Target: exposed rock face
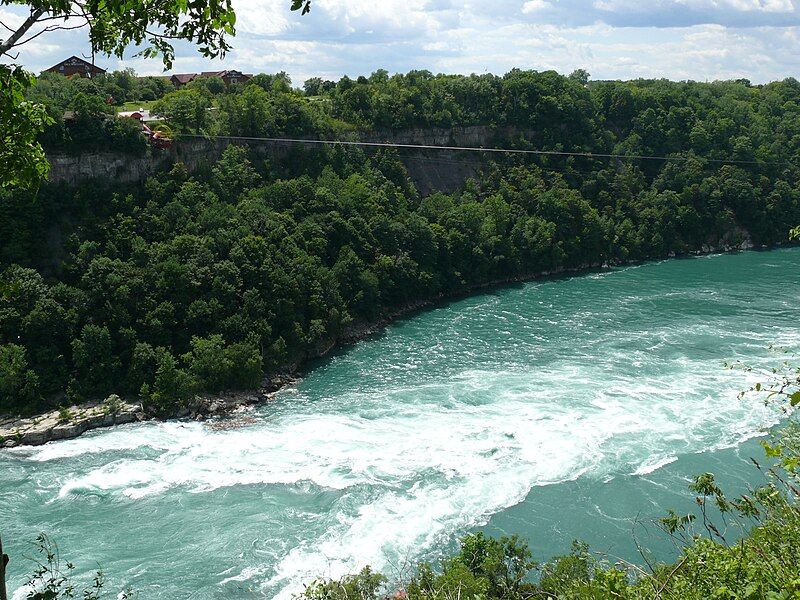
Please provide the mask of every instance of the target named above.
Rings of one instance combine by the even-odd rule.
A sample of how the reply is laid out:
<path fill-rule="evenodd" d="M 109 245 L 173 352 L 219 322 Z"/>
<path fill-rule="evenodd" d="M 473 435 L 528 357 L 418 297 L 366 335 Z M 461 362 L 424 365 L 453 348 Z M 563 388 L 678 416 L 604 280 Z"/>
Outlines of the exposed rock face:
<path fill-rule="evenodd" d="M 47 157 L 51 165 L 49 177 L 50 181 L 60 183 L 76 184 L 82 181 L 96 178 L 125 183 L 130 183 L 142 181 L 160 170 L 167 169 L 174 159 L 168 153 L 159 153 L 147 154 L 141 157 L 135 157 L 120 153 L 98 153 L 74 156 L 60 155 L 51 155 Z"/>
<path fill-rule="evenodd" d="M 123 402 L 117 397 L 113 396 L 106 402 L 74 406 L 64 410 L 54 410 L 32 418 L 10 418 L 0 419 L 0 447 L 14 447 L 20 445 L 41 445 L 50 441 L 74 438 L 91 429 L 133 422 L 145 418 L 140 405 Z"/>
<path fill-rule="evenodd" d="M 0 417 L 0 448 L 11 448 L 24 445 L 37 446 L 53 441 L 75 438 L 92 429 L 146 420 L 154 417 L 143 410 L 141 404 L 126 402 L 113 395 L 104 401 L 50 411 L 31 418 Z M 215 428 L 230 428 L 252 422 L 252 418 L 245 415 L 248 407 L 272 400 L 279 389 L 295 382 L 296 378 L 289 374 L 275 374 L 263 382 L 262 386 L 258 391 L 228 392 L 217 395 L 197 395 L 173 413 L 160 417 L 204 421 L 212 418 L 232 416 L 211 425 Z"/>
<path fill-rule="evenodd" d="M 175 162 L 182 162 L 191 173 L 214 163 L 229 144 L 242 142 L 226 139 L 187 138 L 176 141 L 170 150 L 150 150 L 142 157 L 111 153 L 85 154 L 78 156 L 48 155 L 51 166 L 49 178 L 53 182 L 75 184 L 93 178 L 105 179 L 125 183 L 139 182 L 159 171 L 168 170 Z M 366 142 L 479 148 L 506 145 L 509 140 L 535 140 L 535 133 L 511 127 L 470 126 L 449 128 L 416 128 L 398 131 L 384 131 L 364 132 L 352 136 L 352 141 L 358 140 Z M 460 189 L 467 179 L 475 176 L 484 164 L 485 156 L 478 153 L 448 150 L 429 150 L 403 149 L 398 156 L 405 165 L 412 180 L 423 195 L 438 191 L 449 193 Z M 275 157 L 283 155 L 295 144 L 270 141 L 249 141 L 245 143 L 258 154 Z"/>

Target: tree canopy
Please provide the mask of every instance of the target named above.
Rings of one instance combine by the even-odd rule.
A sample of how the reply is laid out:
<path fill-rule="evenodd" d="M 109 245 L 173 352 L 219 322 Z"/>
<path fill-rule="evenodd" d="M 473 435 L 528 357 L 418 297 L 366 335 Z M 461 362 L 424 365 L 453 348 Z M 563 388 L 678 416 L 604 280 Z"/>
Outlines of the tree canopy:
<path fill-rule="evenodd" d="M 492 144 L 682 156 L 680 161 L 651 161 L 580 157 L 494 156 L 482 163 L 480 175 L 458 192 L 422 195 L 410 179 L 400 154 L 340 147 L 288 148 L 268 156 L 230 145 L 215 165 L 191 175 L 181 164 L 136 186 L 95 180 L 74 188 L 44 186 L 35 200 L 21 190 L 0 193 L 0 365 L 10 383 L 0 409 L 10 411 L 115 395 L 141 400 L 154 412 L 172 413 L 195 392 L 256 387 L 263 375 L 302 361 L 347 332 L 353 324 L 373 321 L 408 305 L 460 293 L 490 282 L 580 267 L 650 259 L 741 244 L 768 245 L 786 241 L 788 230 L 800 222 L 800 194 L 797 187 L 798 109 L 793 79 L 753 89 L 739 83 L 693 84 L 648 81 L 589 85 L 550 73 L 513 72 L 505 76 L 455 77 L 416 73 L 393 77 L 381 72 L 361 83 L 341 81 L 320 99 L 292 90 L 281 76 L 265 76 L 215 94 L 200 84 L 164 94 L 164 106 L 185 95 L 216 106 L 216 111 L 166 111 L 176 129 L 248 136 L 342 135 L 360 128 L 374 131 L 389 118 L 412 128 L 446 122 L 482 125 L 497 135 Z M 125 88 L 124 78 L 111 74 L 95 81 L 43 77 L 28 91 L 49 105 L 71 108 L 100 123 L 124 121 L 91 112 L 110 85 Z M 51 125 L 64 149 L 80 142 L 69 122 Z M 401 106 L 385 102 L 387 88 L 403 100 Z M 753 161 L 731 164 L 725 157 L 753 157 Z M 666 127 L 654 128 L 652 118 L 662 119 Z M 487 88 L 480 99 L 468 90 Z M 152 87 L 144 80 L 133 94 Z M 514 133 L 532 131 L 532 141 Z"/>
<path fill-rule="evenodd" d="M 28 184 L 38 181 L 47 174 L 49 167 L 38 139 L 39 135 L 52 120 L 48 115 L 44 106 L 25 100 L 24 91 L 32 84 L 32 76 L 19 67 L 0 65 L 0 187 Z"/>
<path fill-rule="evenodd" d="M 147 57 L 162 56 L 166 67 L 170 67 L 174 58 L 173 40 L 183 40 L 196 44 L 203 55 L 209 57 L 223 56 L 230 47 L 226 37 L 234 35 L 236 18 L 230 0 L 204 0 L 193 2 L 181 0 L 128 0 L 121 2 L 54 0 L 2 0 L 1 4 L 26 6 L 30 11 L 29 16 L 5 39 L 0 42 L 0 55 L 6 55 L 39 35 L 61 29 L 87 27 L 92 56 L 98 53 L 121 56 L 130 45 L 145 46 L 139 53 Z M 30 35 L 39 26 L 43 27 Z"/>
<path fill-rule="evenodd" d="M 441 135 L 444 128 L 473 126 L 485 145 L 668 158 L 660 161 L 582 156 L 493 156 L 479 161 L 477 178 L 455 193 L 420 194 L 405 169 L 437 157 L 339 147 L 288 147 L 267 155 L 231 145 L 214 165 L 191 175 L 180 165 L 137 186 L 95 180 L 73 188 L 44 186 L 35 199 L 20 190 L 0 192 L 0 360 L 11 389 L 1 400 L 3 410 L 24 410 L 62 401 L 119 396 L 142 400 L 155 412 L 174 412 L 191 393 L 255 387 L 260 377 L 315 353 L 359 322 L 368 322 L 408 305 L 460 293 L 489 282 L 590 265 L 636 261 L 748 243 L 766 245 L 786 242 L 788 230 L 800 223 L 797 162 L 800 155 L 800 85 L 794 78 L 757 87 L 741 82 L 691 83 L 648 80 L 586 83 L 586 75 L 514 70 L 504 75 L 456 76 L 417 71 L 394 75 L 380 69 L 368 77 L 311 84 L 307 92 L 294 89 L 286 74 L 263 74 L 231 86 L 201 79 L 177 90 L 165 81 L 117 71 L 89 80 L 46 74 L 29 87 L 24 100 L 44 106 L 53 121 L 39 138 L 49 152 L 147 151 L 133 121 L 113 117 L 106 98 L 129 102 L 148 94 L 174 131 L 224 136 L 338 138 L 354 135 L 391 136 L 411 129 Z M 467 159 L 457 153 L 447 156 L 448 168 Z"/>

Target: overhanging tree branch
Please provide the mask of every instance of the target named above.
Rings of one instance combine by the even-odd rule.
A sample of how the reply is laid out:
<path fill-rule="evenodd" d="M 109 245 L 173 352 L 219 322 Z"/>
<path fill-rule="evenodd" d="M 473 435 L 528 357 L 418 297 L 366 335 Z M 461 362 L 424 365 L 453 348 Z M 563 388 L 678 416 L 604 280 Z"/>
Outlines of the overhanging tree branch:
<path fill-rule="evenodd" d="M 8 556 L 3 553 L 2 539 L 0 537 L 0 600 L 8 600 L 5 581 L 6 575 L 5 576 L 6 569 L 6 565 L 8 561 Z"/>
<path fill-rule="evenodd" d="M 25 44 L 45 33 L 48 33 L 54 31 L 66 31 L 70 30 L 79 29 L 87 26 L 88 23 L 83 23 L 73 26 L 60 26 L 54 25 L 48 26 L 43 29 L 37 33 L 33 34 L 24 40 L 18 43 L 17 46 L 20 46 Z"/>
<path fill-rule="evenodd" d="M 0 55 L 6 54 L 10 50 L 16 45 L 18 41 L 39 19 L 46 12 L 44 8 L 39 8 L 33 10 L 29 16 L 17 30 L 8 38 L 0 42 Z"/>

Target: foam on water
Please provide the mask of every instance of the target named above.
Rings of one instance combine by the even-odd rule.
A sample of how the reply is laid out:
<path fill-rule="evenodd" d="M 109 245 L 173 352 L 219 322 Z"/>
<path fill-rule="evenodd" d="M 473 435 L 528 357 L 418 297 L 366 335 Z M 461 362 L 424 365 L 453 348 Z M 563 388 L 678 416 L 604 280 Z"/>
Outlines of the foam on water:
<path fill-rule="evenodd" d="M 775 424 L 781 415 L 774 409 L 736 395 L 755 375 L 722 369 L 723 360 L 745 358 L 757 364 L 775 364 L 764 348 L 768 340 L 797 343 L 797 331 L 784 300 L 758 298 L 749 278 L 767 256 L 796 267 L 800 261 L 797 250 L 646 265 L 590 277 L 535 284 L 471 299 L 411 319 L 323 365 L 273 405 L 258 409 L 255 423 L 235 430 L 216 430 L 200 423 L 152 423 L 131 425 L 33 449 L 19 449 L 0 456 L 31 475 L 20 488 L 58 510 L 80 507 L 84 495 L 109 508 L 141 505 L 168 512 L 175 502 L 192 504 L 218 501 L 220 495 L 256 488 L 276 521 L 263 543 L 272 549 L 231 557 L 224 572 L 207 584 L 219 590 L 247 584 L 269 597 L 287 598 L 311 578 L 346 574 L 369 564 L 381 570 L 419 556 L 525 499 L 535 487 L 587 478 L 608 482 L 621 475 L 648 475 L 684 455 L 733 446 Z M 742 275 L 711 285 L 718 261 L 743 263 Z M 690 271 L 682 289 L 669 279 L 682 269 Z M 105 570 L 113 572 L 113 560 L 103 557 Z M 35 524 L 37 507 L 34 500 L 28 509 Z"/>

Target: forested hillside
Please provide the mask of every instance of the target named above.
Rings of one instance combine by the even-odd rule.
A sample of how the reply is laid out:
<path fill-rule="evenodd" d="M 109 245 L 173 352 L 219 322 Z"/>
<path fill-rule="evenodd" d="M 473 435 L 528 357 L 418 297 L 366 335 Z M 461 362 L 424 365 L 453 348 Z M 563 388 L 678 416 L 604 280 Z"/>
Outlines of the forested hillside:
<path fill-rule="evenodd" d="M 154 113 L 165 116 L 170 130 L 213 135 L 281 136 L 333 136 L 361 130 L 395 131 L 415 127 L 446 127 L 476 125 L 513 126 L 536 132 L 534 139 L 503 140 L 504 144 L 541 149 L 664 155 L 693 153 L 708 158 L 778 163 L 796 156 L 800 147 L 798 101 L 800 83 L 792 78 L 757 87 L 744 80 L 710 83 L 639 80 L 628 82 L 591 82 L 581 70 L 567 77 L 551 72 L 513 70 L 505 75 L 434 75 L 424 70 L 389 76 L 385 70 L 355 80 L 345 77 L 336 83 L 314 79 L 305 82 L 303 90 L 294 89 L 286 74 L 259 74 L 243 84 L 226 85 L 219 77 L 199 77 L 177 90 L 166 77 L 137 78 L 131 71 L 116 72 L 90 80 L 44 73 L 27 93 L 29 100 L 43 103 L 56 122 L 42 137 L 47 150 L 81 152 L 99 147 L 137 152 L 140 145 L 118 132 L 103 136 L 101 122 L 123 104 L 152 106 Z M 781 171 L 773 169 L 765 174 L 775 176 Z"/>
<path fill-rule="evenodd" d="M 585 76 L 513 71 L 505 76 L 433 76 L 425 71 L 390 77 L 383 71 L 358 80 L 308 81 L 304 92 L 294 91 L 284 76 L 257 75 L 245 85 L 228 88 L 211 78 L 171 92 L 154 83 L 150 92 L 171 130 L 206 134 L 336 136 L 362 131 L 475 124 L 516 126 L 536 132 L 531 138 L 497 140 L 510 147 L 681 157 L 677 160 L 494 156 L 482 177 L 457 193 L 419 196 L 396 154 L 342 149 L 297 150 L 268 162 L 248 155 L 248 149 L 232 146 L 206 173 L 191 175 L 179 165 L 139 186 L 123 187 L 111 181 L 92 181 L 76 188 L 45 186 L 36 193 L 0 191 L 0 412 L 34 410 L 48 404 L 118 395 L 141 400 L 150 411 L 167 414 L 194 392 L 257 388 L 264 374 L 313 354 L 354 323 L 367 323 L 412 303 L 458 294 L 484 283 L 585 266 L 655 258 L 744 242 L 768 245 L 786 240 L 789 228 L 800 221 L 798 83 L 794 79 L 755 88 L 742 81 L 710 84 L 654 81 L 586 83 Z M 47 76 L 29 92 L 57 117 L 72 109 L 78 117 L 58 120 L 43 141 L 52 150 L 77 152 L 119 146 L 129 138 L 131 151 L 145 151 L 138 137 L 105 116 L 98 99 L 110 93 L 104 80 L 69 80 Z M 94 124 L 95 136 L 81 140 L 76 118 Z"/>

